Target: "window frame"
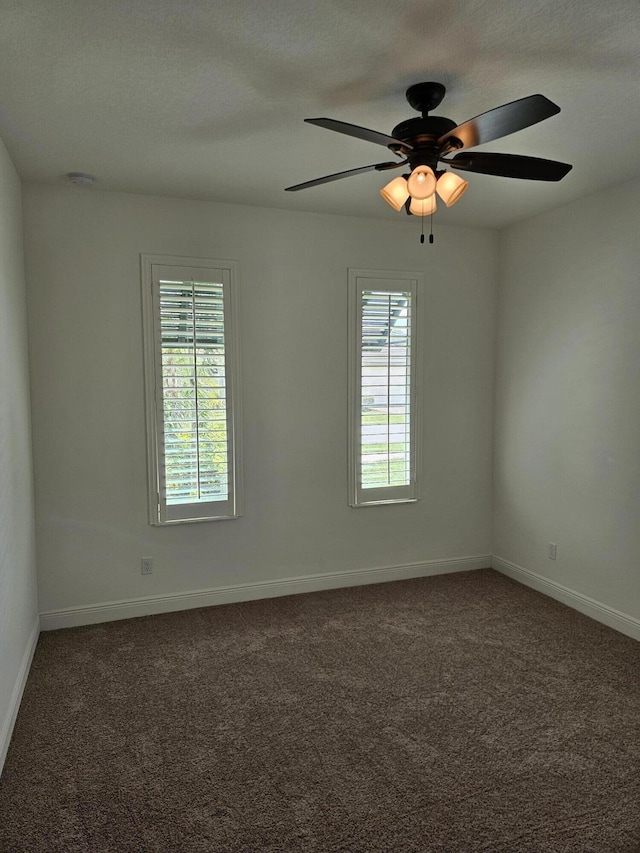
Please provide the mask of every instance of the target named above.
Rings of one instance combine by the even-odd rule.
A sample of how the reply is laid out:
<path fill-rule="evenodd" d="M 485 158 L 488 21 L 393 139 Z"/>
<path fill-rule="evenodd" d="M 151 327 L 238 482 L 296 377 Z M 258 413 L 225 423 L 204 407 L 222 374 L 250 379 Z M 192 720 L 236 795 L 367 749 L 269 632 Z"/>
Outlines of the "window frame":
<path fill-rule="evenodd" d="M 147 474 L 149 523 L 154 526 L 235 519 L 242 515 L 242 454 L 239 333 L 238 322 L 238 262 L 231 260 L 197 258 L 150 254 L 140 254 L 141 270 L 144 365 L 147 454 Z M 224 343 L 227 427 L 227 439 L 229 446 L 229 495 L 225 501 L 196 501 L 169 505 L 163 495 L 162 473 L 164 465 L 164 447 L 159 280 L 168 273 L 180 280 L 222 284 L 224 321 Z"/>
<path fill-rule="evenodd" d="M 420 478 L 422 454 L 422 396 L 420 392 L 422 379 L 422 329 L 421 310 L 422 300 L 419 294 L 424 284 L 424 274 L 419 272 L 361 269 L 348 269 L 348 314 L 349 362 L 348 393 L 349 397 L 348 416 L 348 471 L 349 505 L 355 508 L 416 502 L 420 500 Z M 385 486 L 374 488 L 363 488 L 361 482 L 361 453 L 362 379 L 361 372 L 362 310 L 362 293 L 367 290 L 378 290 L 385 292 L 402 291 L 411 293 L 410 380 L 410 483 L 402 486 Z"/>

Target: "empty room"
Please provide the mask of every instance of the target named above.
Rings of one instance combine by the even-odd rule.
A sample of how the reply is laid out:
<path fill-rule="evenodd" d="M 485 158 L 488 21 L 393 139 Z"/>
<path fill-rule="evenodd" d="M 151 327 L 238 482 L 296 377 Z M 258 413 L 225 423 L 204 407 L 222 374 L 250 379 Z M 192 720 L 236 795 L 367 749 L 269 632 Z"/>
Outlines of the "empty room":
<path fill-rule="evenodd" d="M 295 0 L 0 0 L 0 853 L 640 853 L 640 9 L 636 1 L 443 0 Z"/>

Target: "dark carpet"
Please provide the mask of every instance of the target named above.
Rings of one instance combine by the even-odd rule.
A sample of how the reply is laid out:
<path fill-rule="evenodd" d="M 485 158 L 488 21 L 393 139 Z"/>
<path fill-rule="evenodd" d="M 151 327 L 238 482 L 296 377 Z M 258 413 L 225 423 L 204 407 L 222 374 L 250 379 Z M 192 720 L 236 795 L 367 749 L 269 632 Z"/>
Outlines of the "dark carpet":
<path fill-rule="evenodd" d="M 41 634 L 0 786 L 0 852 L 84 853 L 240 853 L 314 851 L 426 853 L 638 853 L 640 849 L 640 644 L 490 570 L 479 571 L 201 609 Z"/>

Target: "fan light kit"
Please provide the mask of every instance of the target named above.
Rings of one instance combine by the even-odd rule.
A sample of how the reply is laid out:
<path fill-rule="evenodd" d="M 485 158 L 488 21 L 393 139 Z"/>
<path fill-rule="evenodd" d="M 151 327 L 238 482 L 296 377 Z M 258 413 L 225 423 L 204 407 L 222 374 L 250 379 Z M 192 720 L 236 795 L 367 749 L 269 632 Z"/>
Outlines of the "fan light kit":
<path fill-rule="evenodd" d="M 410 106 L 422 115 L 399 123 L 389 135 L 348 123 L 327 118 L 304 119 L 311 124 L 385 146 L 402 159 L 398 162 L 384 162 L 336 173 L 289 187 L 285 191 L 297 191 L 369 171 L 384 171 L 408 165 L 410 172 L 390 181 L 379 191 L 382 198 L 398 212 L 404 208 L 407 214 L 424 217 L 436 211 L 436 194 L 448 208 L 456 203 L 468 187 L 468 182 L 453 172 L 438 169 L 438 163 L 446 164 L 452 169 L 498 176 L 543 181 L 560 181 L 573 167 L 561 162 L 526 156 L 462 151 L 507 135 L 535 124 L 560 112 L 560 108 L 544 96 L 536 94 L 505 104 L 458 125 L 449 118 L 428 115 L 441 104 L 446 90 L 442 83 L 426 82 L 412 85 L 405 93 Z"/>

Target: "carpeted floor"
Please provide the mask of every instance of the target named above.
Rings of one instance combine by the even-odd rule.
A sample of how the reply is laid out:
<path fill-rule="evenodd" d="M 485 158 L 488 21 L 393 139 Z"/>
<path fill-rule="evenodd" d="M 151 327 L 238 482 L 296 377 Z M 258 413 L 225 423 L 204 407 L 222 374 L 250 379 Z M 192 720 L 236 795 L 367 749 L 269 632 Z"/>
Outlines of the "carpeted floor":
<path fill-rule="evenodd" d="M 60 853 L 295 853 L 299 851 L 362 853 L 634 853 L 640 852 L 640 644 L 492 571 L 486 570 L 202 609 L 48 633 L 41 635 L 0 785 L 0 852 Z"/>

